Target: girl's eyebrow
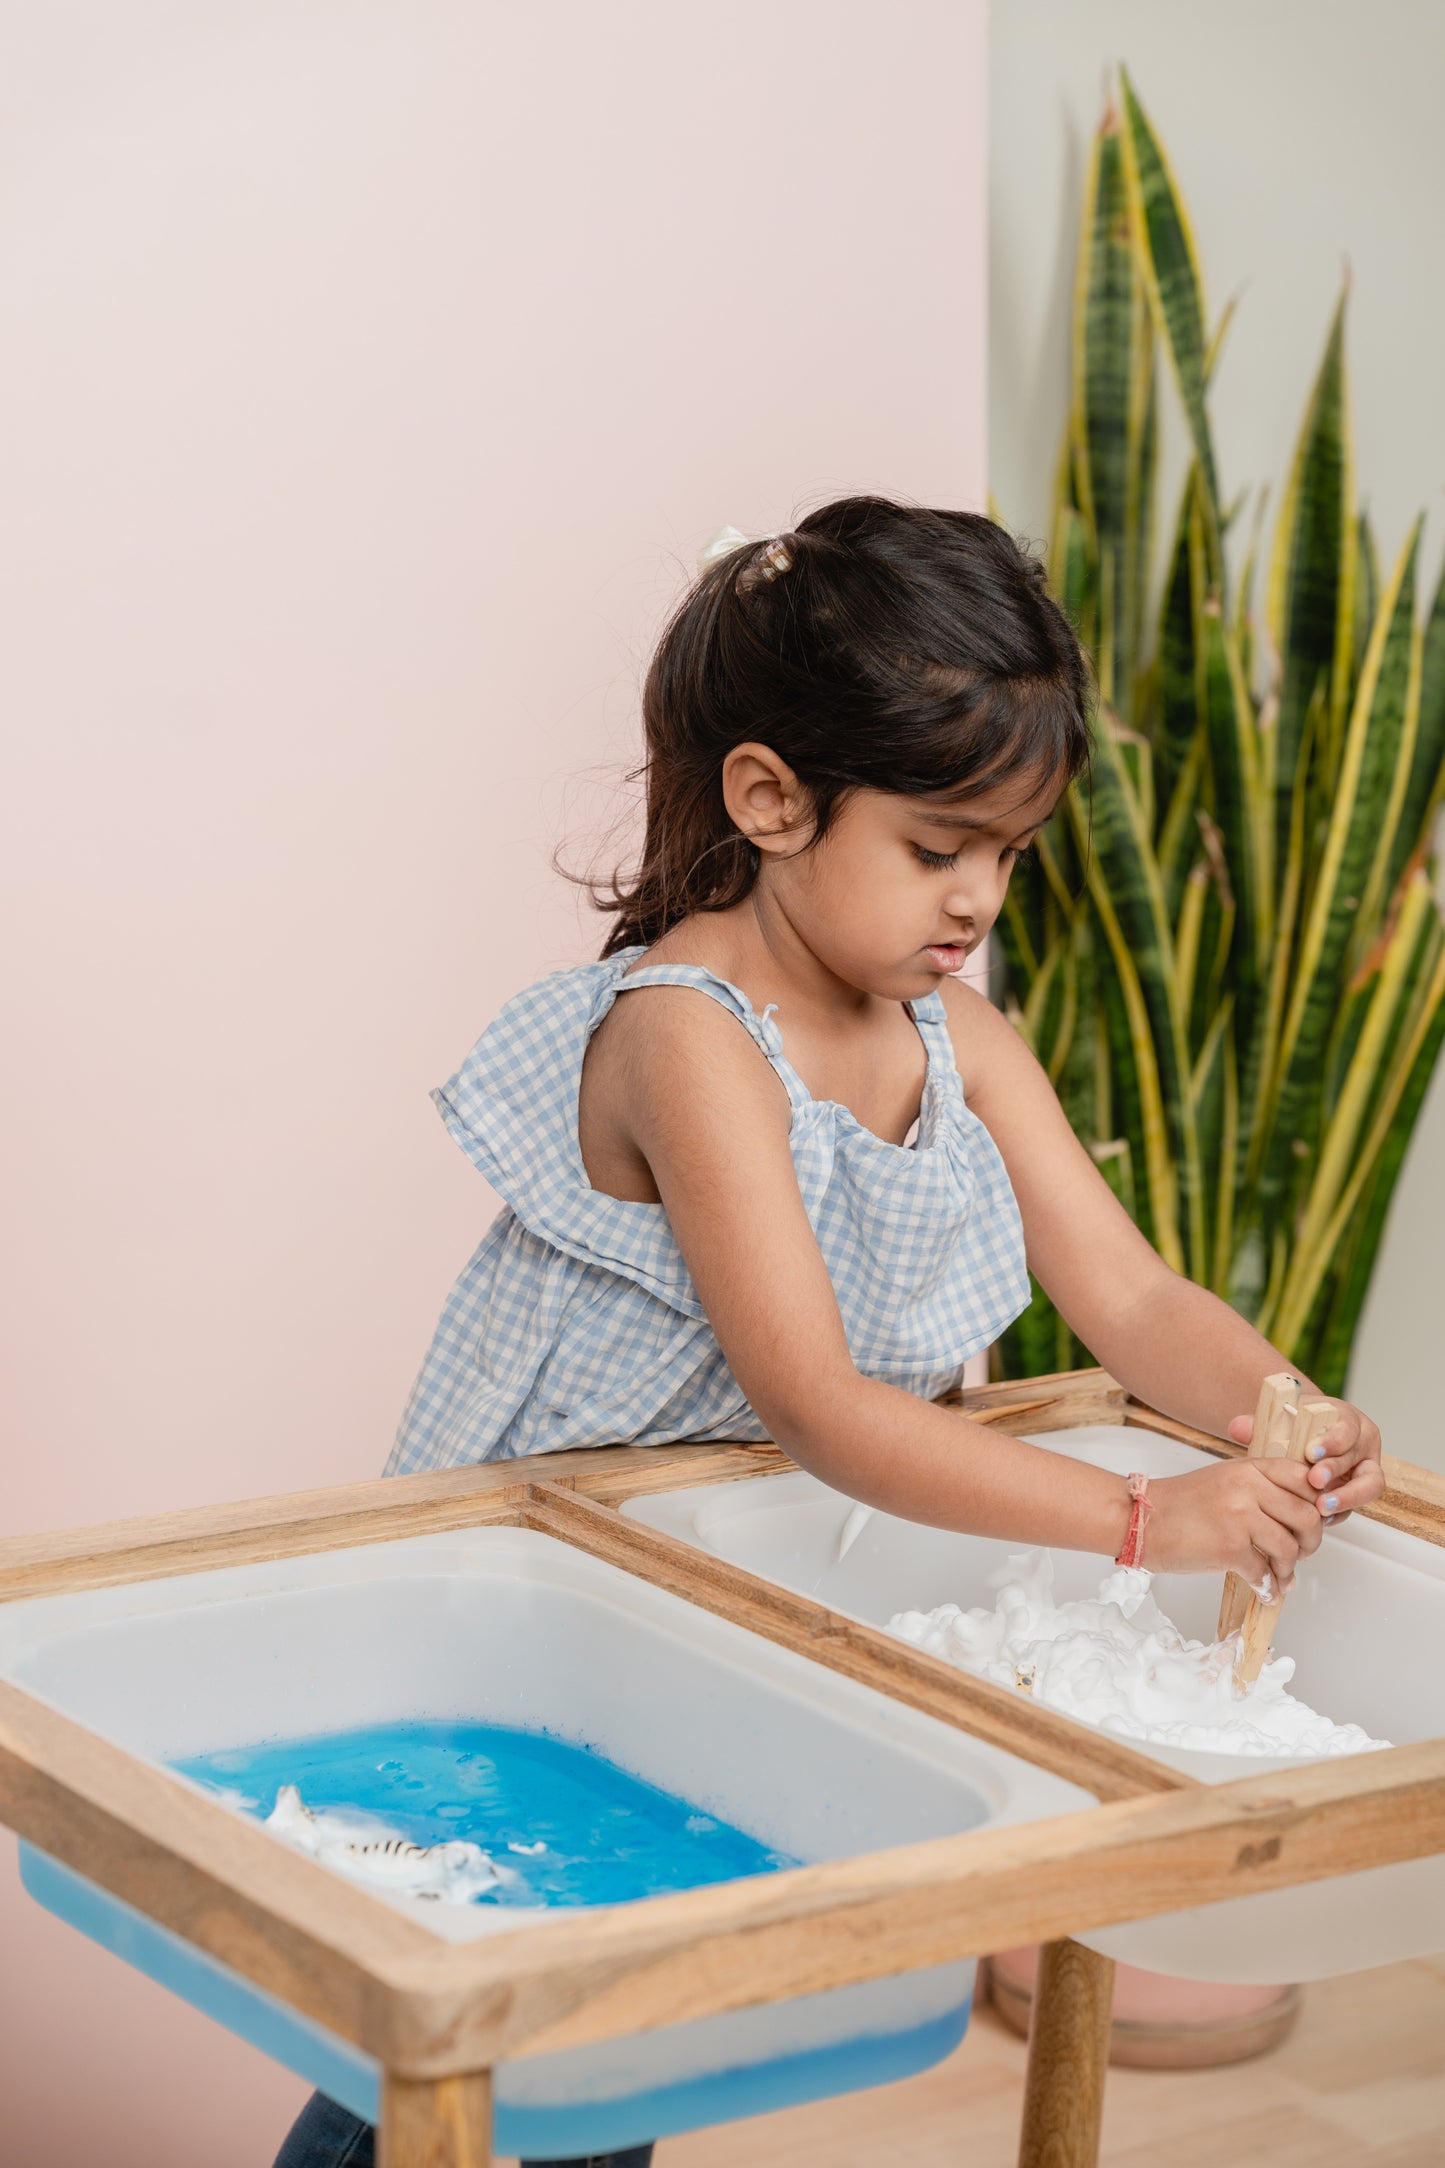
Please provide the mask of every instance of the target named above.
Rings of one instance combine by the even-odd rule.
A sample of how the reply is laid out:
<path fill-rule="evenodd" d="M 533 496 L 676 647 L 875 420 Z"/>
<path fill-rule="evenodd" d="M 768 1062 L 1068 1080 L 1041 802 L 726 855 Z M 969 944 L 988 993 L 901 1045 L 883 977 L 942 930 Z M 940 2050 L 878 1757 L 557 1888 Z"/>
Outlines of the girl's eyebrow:
<path fill-rule="evenodd" d="M 986 830 L 990 828 L 1003 829 L 1007 824 L 1007 819 L 992 821 L 970 819 L 960 814 L 921 812 L 914 817 L 922 824 L 937 828 L 952 829 Z M 1027 828 L 1045 825 L 1040 821 L 1022 824 Z"/>

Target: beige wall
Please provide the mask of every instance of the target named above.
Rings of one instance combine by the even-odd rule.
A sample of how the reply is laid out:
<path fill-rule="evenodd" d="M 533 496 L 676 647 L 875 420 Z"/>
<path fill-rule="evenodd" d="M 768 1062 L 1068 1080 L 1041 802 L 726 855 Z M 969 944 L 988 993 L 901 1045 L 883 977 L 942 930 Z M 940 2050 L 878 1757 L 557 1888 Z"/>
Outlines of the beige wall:
<path fill-rule="evenodd" d="M 636 682 L 651 638 L 700 542 L 723 521 L 762 531 L 836 492 L 863 487 L 976 505 L 983 486 L 983 0 L 809 0 L 504 7 L 457 0 L 210 0 L 206 6 L 64 4 L 8 13 L 0 204 L 5 707 L 6 1062 L 5 1433 L 0 1528 L 10 1532 L 362 1476 L 378 1471 L 443 1295 L 495 1206 L 427 1102 L 503 998 L 544 969 L 594 955 L 600 931 L 547 869 L 553 843 L 617 808 L 605 784 L 635 753 Z M 0 2147 L 7 2168 L 256 2168 L 269 2160 L 301 2087 L 23 1902 L 0 1857 Z"/>
<path fill-rule="evenodd" d="M 1010 0 L 994 9 L 991 42 L 990 283 L 990 479 L 1009 519 L 1036 535 L 1046 534 L 1053 470 L 1065 410 L 1069 305 L 1082 157 L 1099 115 L 1107 67 L 1122 58 L 1169 147 L 1195 222 L 1213 311 L 1237 290 L 1240 304 L 1211 398 L 1225 492 L 1269 480 L 1277 499 L 1346 259 L 1352 274 L 1349 333 L 1359 481 L 1385 556 L 1392 559 L 1416 510 L 1429 508 L 1425 558 L 1432 582 L 1440 559 L 1445 423 L 1438 361 L 1445 335 L 1445 293 L 1436 274 L 1438 208 L 1445 195 L 1445 136 L 1438 123 L 1439 86 L 1445 71 L 1445 8 L 1401 0 L 1227 0 L 1200 9 L 1148 0 Z M 1445 1469 L 1445 1437 L 1431 1415 L 1445 1263 L 1445 1068 L 1439 1070 L 1407 1159 L 1355 1351 L 1349 1391 L 1380 1420 L 1390 1449 Z M 1172 433 L 1173 472 L 1182 473 L 1178 429 Z"/>

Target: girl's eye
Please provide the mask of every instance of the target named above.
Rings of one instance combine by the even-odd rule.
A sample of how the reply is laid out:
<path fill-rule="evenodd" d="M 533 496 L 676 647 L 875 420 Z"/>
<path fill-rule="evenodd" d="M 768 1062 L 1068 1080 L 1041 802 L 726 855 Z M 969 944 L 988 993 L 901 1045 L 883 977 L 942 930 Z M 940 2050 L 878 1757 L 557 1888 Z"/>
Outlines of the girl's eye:
<path fill-rule="evenodd" d="M 1033 845 L 1023 847 L 1006 847 L 1001 856 L 1011 867 L 1033 856 Z"/>
<path fill-rule="evenodd" d="M 914 844 L 913 848 L 919 861 L 930 868 L 940 869 L 951 868 L 956 864 L 959 855 L 957 851 L 950 854 L 941 854 Z"/>

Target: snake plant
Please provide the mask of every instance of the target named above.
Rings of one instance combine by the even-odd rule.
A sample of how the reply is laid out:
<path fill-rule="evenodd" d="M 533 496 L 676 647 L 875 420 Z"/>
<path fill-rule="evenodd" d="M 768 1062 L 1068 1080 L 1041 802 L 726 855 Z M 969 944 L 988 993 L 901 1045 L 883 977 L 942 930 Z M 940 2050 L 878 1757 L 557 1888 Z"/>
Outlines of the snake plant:
<path fill-rule="evenodd" d="M 1013 880 L 999 925 L 1010 1015 L 1047 1069 L 1075 1129 L 1130 1214 L 1170 1265 L 1223 1297 L 1328 1391 L 1339 1392 L 1402 1159 L 1445 1033 L 1445 926 L 1435 892 L 1432 836 L 1445 794 L 1445 581 L 1426 612 L 1418 608 L 1419 521 L 1386 576 L 1354 492 L 1343 295 L 1330 323 L 1263 567 L 1263 509 L 1221 497 L 1208 402 L 1229 313 L 1211 326 L 1190 223 L 1169 160 L 1124 73 L 1092 150 L 1083 211 L 1072 332 L 1072 395 L 1048 553 L 1051 581 L 1095 661 L 1100 705 L 1092 776 L 1073 788 Z M 1036 1285 L 1032 1304 L 996 1349 L 995 1373 L 1008 1378 L 1070 1368 L 1090 1359 Z M 1157 411 L 1172 382 L 1192 455 L 1181 499 L 1156 549 Z"/>

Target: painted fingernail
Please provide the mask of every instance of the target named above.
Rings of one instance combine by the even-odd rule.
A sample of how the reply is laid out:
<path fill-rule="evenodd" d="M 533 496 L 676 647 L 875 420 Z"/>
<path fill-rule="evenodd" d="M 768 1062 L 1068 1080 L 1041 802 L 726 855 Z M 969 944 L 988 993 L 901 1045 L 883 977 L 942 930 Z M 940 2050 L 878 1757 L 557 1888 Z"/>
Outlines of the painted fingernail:
<path fill-rule="evenodd" d="M 1337 1494 L 1328 1494 L 1322 1501 L 1322 1510 L 1327 1514 L 1333 1514 L 1339 1507 L 1339 1498 Z"/>
<path fill-rule="evenodd" d="M 1307 1456 L 1311 1462 L 1316 1462 L 1324 1457 L 1326 1450 L 1325 1444 L 1316 1440 L 1307 1447 Z"/>

